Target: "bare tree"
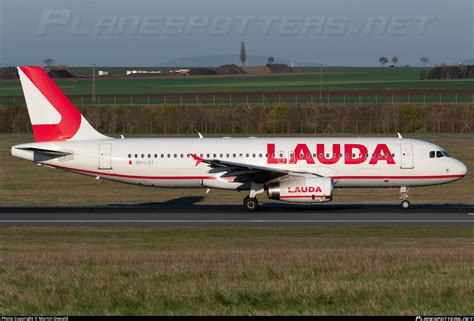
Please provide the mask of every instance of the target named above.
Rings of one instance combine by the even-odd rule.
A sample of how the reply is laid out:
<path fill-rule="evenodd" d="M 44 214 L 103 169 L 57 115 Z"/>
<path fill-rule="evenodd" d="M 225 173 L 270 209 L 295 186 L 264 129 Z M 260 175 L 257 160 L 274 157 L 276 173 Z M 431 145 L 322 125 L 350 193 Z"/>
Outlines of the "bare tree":
<path fill-rule="evenodd" d="M 54 59 L 50 58 L 48 58 L 44 60 L 43 63 L 47 66 L 45 67 L 49 67 L 53 65 L 54 65 L 55 62 Z"/>
<path fill-rule="evenodd" d="M 398 58 L 399 57 L 396 56 L 392 57 L 392 61 L 395 66 L 398 62 Z"/>
<path fill-rule="evenodd" d="M 242 40 L 240 48 L 240 60 L 242 64 L 242 66 L 244 66 L 246 61 L 246 53 L 245 44 Z"/>
<path fill-rule="evenodd" d="M 379 58 L 379 64 L 380 62 L 383 66 L 383 67 L 390 61 L 387 59 L 388 58 L 384 56 Z"/>
<path fill-rule="evenodd" d="M 426 65 L 429 61 L 429 58 L 425 57 L 423 57 L 419 60 L 424 64 L 424 67 L 426 67 Z"/>

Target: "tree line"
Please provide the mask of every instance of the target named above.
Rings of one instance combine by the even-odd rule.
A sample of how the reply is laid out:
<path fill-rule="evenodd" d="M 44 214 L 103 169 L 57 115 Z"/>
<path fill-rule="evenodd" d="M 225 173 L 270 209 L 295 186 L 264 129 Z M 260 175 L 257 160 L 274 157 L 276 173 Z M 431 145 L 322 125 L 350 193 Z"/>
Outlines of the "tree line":
<path fill-rule="evenodd" d="M 474 78 L 474 65 L 459 65 L 455 66 L 439 66 L 421 71 L 420 75 L 420 79 L 424 80 L 433 79 L 465 79 Z"/>

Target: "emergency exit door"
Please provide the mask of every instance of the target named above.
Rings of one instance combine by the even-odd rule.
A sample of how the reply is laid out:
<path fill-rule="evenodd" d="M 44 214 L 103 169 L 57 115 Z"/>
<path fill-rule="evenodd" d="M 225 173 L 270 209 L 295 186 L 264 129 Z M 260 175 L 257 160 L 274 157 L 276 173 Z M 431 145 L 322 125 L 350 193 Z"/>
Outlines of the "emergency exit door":
<path fill-rule="evenodd" d="M 401 144 L 401 168 L 404 169 L 410 169 L 414 168 L 413 149 L 413 148 L 412 144 Z"/>
<path fill-rule="evenodd" d="M 110 144 L 100 144 L 99 155 L 99 169 L 112 169 L 111 162 L 111 153 L 112 145 Z"/>

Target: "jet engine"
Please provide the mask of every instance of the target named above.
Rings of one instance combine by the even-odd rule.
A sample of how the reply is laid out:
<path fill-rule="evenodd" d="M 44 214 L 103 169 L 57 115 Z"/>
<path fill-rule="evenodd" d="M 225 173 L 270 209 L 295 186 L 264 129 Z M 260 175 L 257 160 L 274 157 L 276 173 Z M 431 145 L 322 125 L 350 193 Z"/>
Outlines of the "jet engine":
<path fill-rule="evenodd" d="M 267 194 L 270 199 L 278 200 L 287 202 L 304 203 L 319 203 L 332 201 L 333 183 L 331 178 L 319 177 L 297 177 L 270 183 L 267 186 Z"/>

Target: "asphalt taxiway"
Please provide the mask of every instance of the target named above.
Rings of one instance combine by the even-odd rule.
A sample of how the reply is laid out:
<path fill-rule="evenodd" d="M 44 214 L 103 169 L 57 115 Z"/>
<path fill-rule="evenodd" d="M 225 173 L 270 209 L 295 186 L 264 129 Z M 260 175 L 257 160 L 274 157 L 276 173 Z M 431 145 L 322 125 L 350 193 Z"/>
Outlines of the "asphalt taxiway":
<path fill-rule="evenodd" d="M 416 205 L 406 211 L 395 205 L 333 205 L 307 206 L 272 204 L 265 204 L 256 212 L 245 212 L 240 205 L 178 205 L 157 203 L 155 204 L 88 206 L 37 206 L 33 207 L 17 206 L 0 207 L 0 226 L 410 226 L 474 226 L 474 205 Z"/>

